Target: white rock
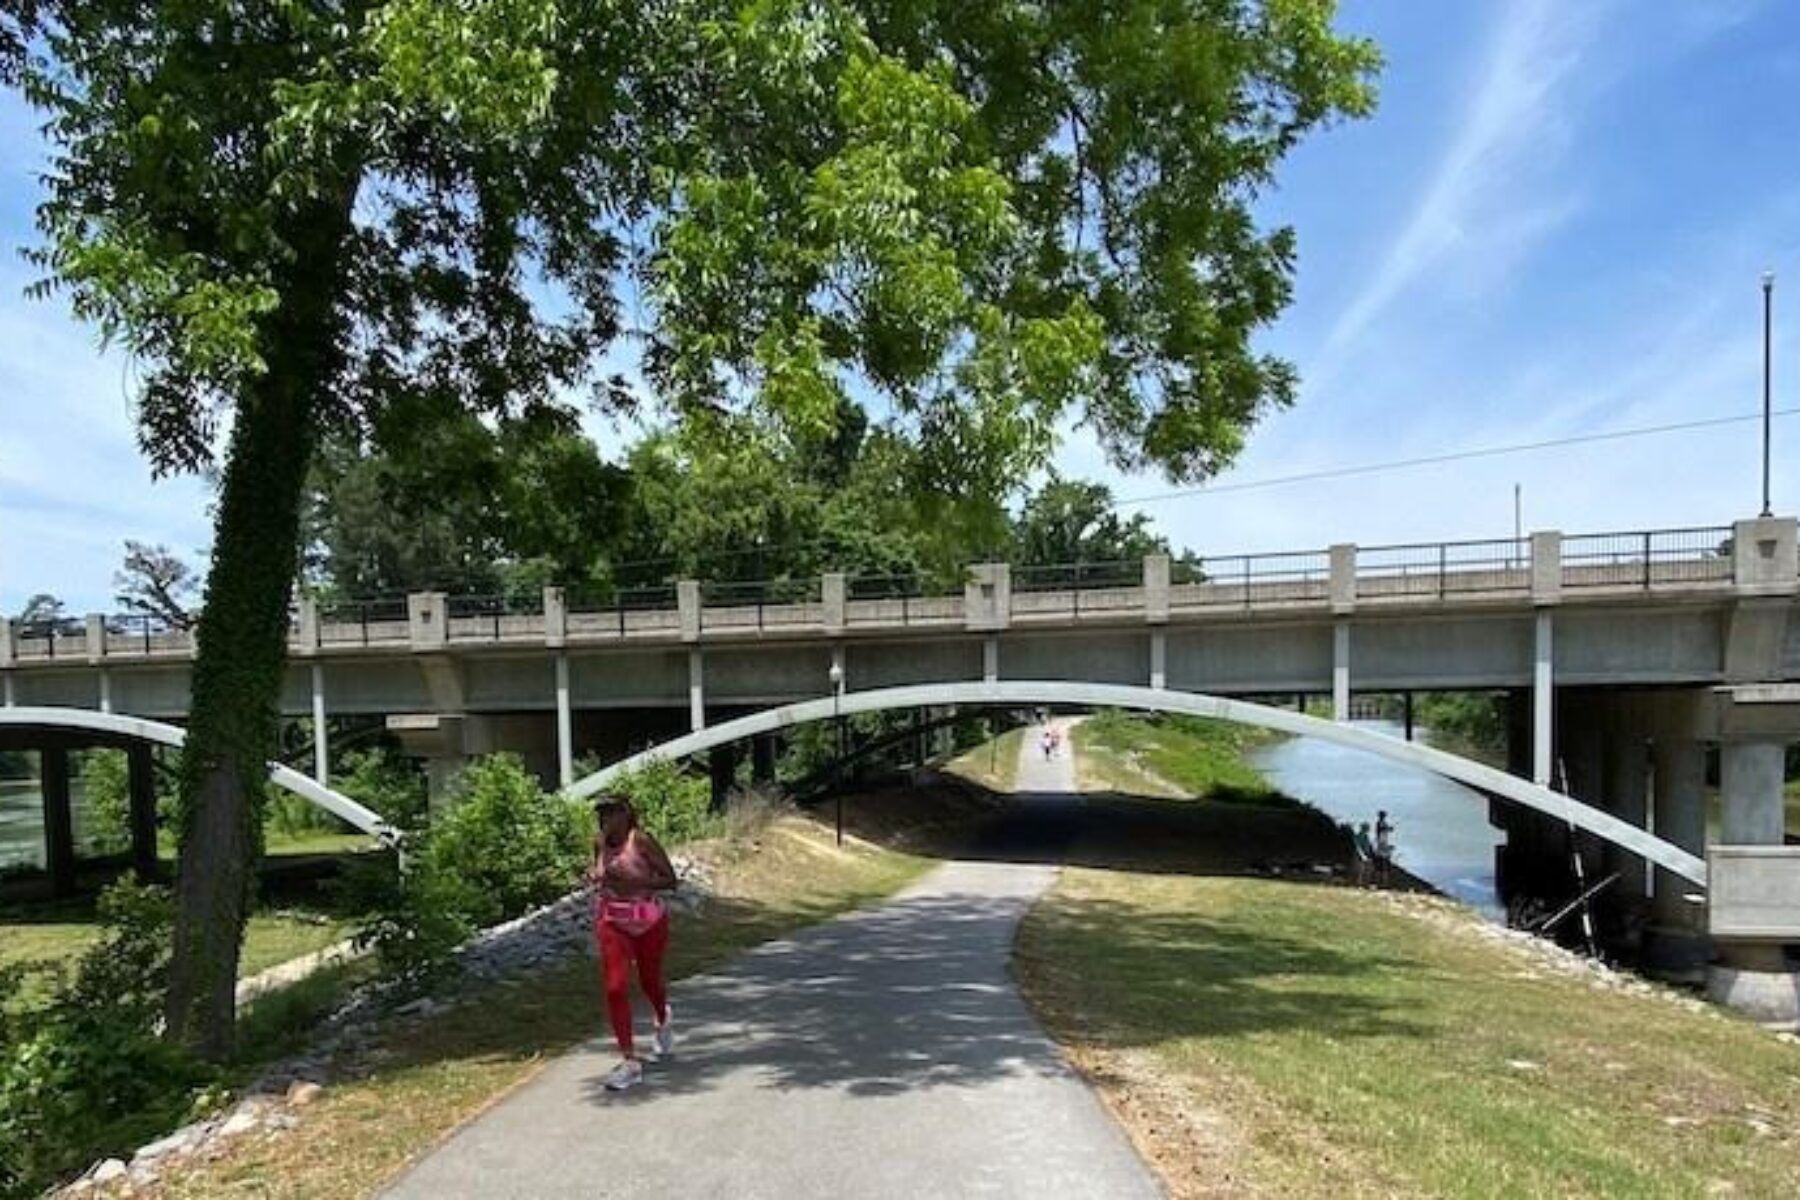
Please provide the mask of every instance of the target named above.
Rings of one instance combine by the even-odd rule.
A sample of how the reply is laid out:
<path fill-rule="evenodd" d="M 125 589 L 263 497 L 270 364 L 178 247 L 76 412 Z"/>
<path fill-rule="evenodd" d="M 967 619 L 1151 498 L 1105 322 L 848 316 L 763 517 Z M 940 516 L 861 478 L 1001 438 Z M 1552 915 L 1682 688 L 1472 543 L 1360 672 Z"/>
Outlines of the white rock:
<path fill-rule="evenodd" d="M 108 1185 L 127 1174 L 127 1166 L 123 1161 L 117 1158 L 109 1158 L 100 1164 L 94 1171 L 90 1178 L 95 1185 Z"/>
<path fill-rule="evenodd" d="M 222 1123 L 216 1132 L 218 1136 L 226 1138 L 236 1137 L 253 1130 L 260 1124 L 260 1117 L 256 1111 L 241 1107 Z"/>
<path fill-rule="evenodd" d="M 184 1127 L 165 1137 L 140 1148 L 134 1156 L 133 1163 L 149 1162 L 167 1155 L 185 1146 L 193 1136 L 193 1127 Z"/>
<path fill-rule="evenodd" d="M 1517 1071 L 1534 1072 L 1542 1069 L 1542 1064 L 1527 1060 L 1516 1059 L 1507 1061 L 1506 1065 L 1510 1068 Z"/>
<path fill-rule="evenodd" d="M 319 1083 L 303 1080 L 296 1080 L 287 1091 L 286 1100 L 289 1105 L 295 1107 L 304 1107 L 313 1103 L 323 1094 L 324 1088 Z"/>

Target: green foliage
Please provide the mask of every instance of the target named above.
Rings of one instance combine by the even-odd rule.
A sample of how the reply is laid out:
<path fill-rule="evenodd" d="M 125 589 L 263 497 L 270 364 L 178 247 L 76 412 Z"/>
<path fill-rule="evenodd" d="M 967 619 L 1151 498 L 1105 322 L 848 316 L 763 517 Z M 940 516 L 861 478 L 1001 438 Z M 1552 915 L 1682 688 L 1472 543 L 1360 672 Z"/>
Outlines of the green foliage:
<path fill-rule="evenodd" d="M 1052 478 L 1025 502 L 1013 528 L 1013 561 L 1024 565 L 1115 562 L 1137 560 L 1154 553 L 1169 553 L 1168 542 L 1151 531 L 1149 515 L 1140 512 L 1126 519 L 1116 510 L 1110 489 L 1101 484 Z"/>
<path fill-rule="evenodd" d="M 338 790 L 379 814 L 396 828 L 409 830 L 421 827 L 428 817 L 428 798 L 425 778 L 414 764 L 382 747 L 347 752 L 342 758 L 340 774 L 332 781 Z"/>
<path fill-rule="evenodd" d="M 594 829 L 591 811 L 554 793 L 545 793 L 516 756 L 499 753 L 476 761 L 462 774 L 447 809 L 425 829 L 406 835 L 401 851 L 402 870 L 389 861 L 359 865 L 349 884 L 351 903 L 368 914 L 358 932 L 359 941 L 375 947 L 385 968 L 405 979 L 430 975 L 473 931 L 512 918 L 563 896 L 579 884 L 590 860 Z"/>
<path fill-rule="evenodd" d="M 642 826 L 666 848 L 711 835 L 719 829 L 719 823 L 710 806 L 711 792 L 709 780 L 685 773 L 676 763 L 660 759 L 612 782 L 608 791 L 630 798 Z"/>
<path fill-rule="evenodd" d="M 1447 742 L 1490 756 L 1505 753 L 1507 738 L 1507 697 L 1505 693 L 1461 692 L 1441 692 L 1420 694 L 1415 703 L 1415 720 Z"/>
<path fill-rule="evenodd" d="M 73 977 L 59 985 L 48 1002 L 12 1014 L 0 1027 L 0 1196 L 25 1196 L 107 1154 L 123 1152 L 181 1120 L 194 1103 L 196 1089 L 207 1077 L 191 1058 L 154 1036 L 167 979 L 172 909 L 168 893 L 125 877 L 102 895 L 99 908 L 103 937 L 79 959 Z M 16 972 L 11 983 L 0 979 L 0 1010 L 7 1009 L 5 992 L 16 985 Z"/>
<path fill-rule="evenodd" d="M 130 844 L 130 809 L 129 764 L 125 752 L 116 750 L 99 750 L 82 754 L 80 772 L 85 811 L 82 832 L 86 837 L 91 851 L 102 854 L 114 852 Z"/>

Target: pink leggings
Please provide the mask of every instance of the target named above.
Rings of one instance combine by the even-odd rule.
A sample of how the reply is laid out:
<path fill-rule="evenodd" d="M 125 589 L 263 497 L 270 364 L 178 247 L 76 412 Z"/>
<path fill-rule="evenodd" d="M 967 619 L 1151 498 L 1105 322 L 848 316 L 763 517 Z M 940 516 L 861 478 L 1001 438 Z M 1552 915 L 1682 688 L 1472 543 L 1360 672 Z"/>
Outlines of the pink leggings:
<path fill-rule="evenodd" d="M 667 1020 L 668 1009 L 662 961 L 669 941 L 670 923 L 666 916 L 639 934 L 628 934 L 609 921 L 599 921 L 597 933 L 602 957 L 604 986 L 611 1024 L 621 1053 L 629 1057 L 634 1053 L 632 1008 L 629 993 L 631 966 L 635 959 L 641 987 L 651 1003 L 658 1024 Z"/>

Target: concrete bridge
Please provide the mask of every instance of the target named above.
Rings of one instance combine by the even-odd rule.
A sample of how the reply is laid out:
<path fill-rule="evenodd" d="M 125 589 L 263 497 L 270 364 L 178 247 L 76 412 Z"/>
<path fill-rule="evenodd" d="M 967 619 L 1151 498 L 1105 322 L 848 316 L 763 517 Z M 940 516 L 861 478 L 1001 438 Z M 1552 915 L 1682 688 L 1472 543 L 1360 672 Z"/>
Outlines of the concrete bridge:
<path fill-rule="evenodd" d="M 1343 545 L 1310 552 L 1024 570 L 979 563 L 959 594 L 919 595 L 892 582 L 827 574 L 813 587 L 678 582 L 662 594 L 593 608 L 550 588 L 527 612 L 489 599 L 431 593 L 329 609 L 303 599 L 294 618 L 285 710 L 297 715 L 379 714 L 441 781 L 472 753 L 519 750 L 548 779 L 571 785 L 579 752 L 616 760 L 646 741 L 688 735 L 668 749 L 704 749 L 736 740 L 731 726 L 697 738 L 711 723 L 830 697 L 911 695 L 913 703 L 1087 703 L 1108 688 L 1136 697 L 1128 706 L 1185 710 L 1254 697 L 1330 694 L 1335 717 L 1348 719 L 1353 693 L 1503 688 L 1514 695 L 1511 778 L 1472 778 L 1456 763 L 1420 762 L 1504 799 L 1494 818 L 1510 835 L 1503 871 L 1558 870 L 1582 849 L 1619 874 L 1622 902 L 1644 906 L 1665 956 L 1703 955 L 1708 931 L 1725 951 L 1714 979 L 1728 999 L 1769 1010 L 1796 1006 L 1781 942 L 1800 939 L 1800 880 L 1782 841 L 1784 744 L 1800 737 L 1800 565 L 1793 519 L 1759 519 L 1724 527 L 1372 548 Z M 0 697 L 9 705 L 54 705 L 175 718 L 185 715 L 192 644 L 186 632 L 92 615 L 74 629 L 8 627 L 0 638 Z M 1705 871 L 1705 753 L 1718 745 L 1724 802 L 1723 846 Z M 1552 782 L 1583 803 L 1569 810 L 1548 799 Z M 1698 879 L 1711 880 L 1710 910 L 1691 902 Z M 316 772 L 323 779 L 327 745 L 318 738 Z"/>

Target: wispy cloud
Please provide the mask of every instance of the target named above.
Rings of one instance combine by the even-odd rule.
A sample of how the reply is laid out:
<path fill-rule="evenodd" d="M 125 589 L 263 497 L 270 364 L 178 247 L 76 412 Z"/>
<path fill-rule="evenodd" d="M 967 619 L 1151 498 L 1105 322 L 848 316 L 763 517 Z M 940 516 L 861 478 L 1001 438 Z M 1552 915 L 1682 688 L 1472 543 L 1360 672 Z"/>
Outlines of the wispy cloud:
<path fill-rule="evenodd" d="M 1534 244 L 1564 223 L 1579 207 L 1572 190 L 1531 186 L 1568 138 L 1564 95 L 1592 41 L 1598 20 L 1594 9 L 1557 0 L 1524 0 L 1507 6 L 1483 54 L 1481 71 L 1467 113 L 1436 164 L 1416 206 L 1390 241 L 1373 273 L 1337 317 L 1310 372 L 1317 379 L 1327 374 L 1348 349 L 1401 295 L 1435 269 L 1453 269 L 1461 279 L 1487 287 Z"/>

